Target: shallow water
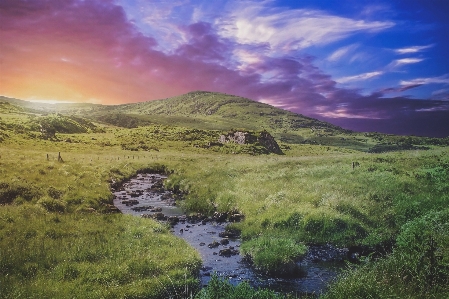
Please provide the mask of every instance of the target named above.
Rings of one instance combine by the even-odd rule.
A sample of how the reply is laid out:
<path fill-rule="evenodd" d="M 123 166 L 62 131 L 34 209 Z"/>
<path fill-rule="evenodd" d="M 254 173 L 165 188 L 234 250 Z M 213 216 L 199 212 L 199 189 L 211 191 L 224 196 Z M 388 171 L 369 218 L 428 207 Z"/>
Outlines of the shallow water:
<path fill-rule="evenodd" d="M 221 244 L 214 248 L 208 248 L 214 241 L 218 243 L 224 239 L 218 235 L 224 231 L 227 223 L 218 223 L 214 221 L 191 223 L 183 217 L 184 212 L 176 206 L 171 192 L 163 190 L 161 182 L 168 177 L 158 174 L 140 174 L 123 185 L 120 189 L 114 192 L 114 204 L 122 213 L 145 217 L 150 217 L 158 212 L 168 216 L 180 216 L 181 221 L 173 226 L 172 233 L 185 240 L 200 253 L 203 261 L 203 266 L 200 272 L 201 283 L 206 286 L 213 272 L 221 277 L 226 278 L 233 284 L 237 284 L 243 281 L 248 281 L 252 286 L 269 288 L 275 291 L 286 293 L 309 293 L 319 294 L 323 292 L 328 284 L 344 266 L 342 258 L 346 253 L 344 249 L 340 249 L 330 246 L 322 246 L 310 247 L 309 251 L 300 265 L 304 273 L 301 277 L 289 278 L 276 278 L 263 275 L 254 272 L 251 266 L 240 255 L 220 256 L 220 250 L 227 249 L 239 250 L 240 244 L 240 239 L 228 239 L 229 243 L 224 245 Z"/>

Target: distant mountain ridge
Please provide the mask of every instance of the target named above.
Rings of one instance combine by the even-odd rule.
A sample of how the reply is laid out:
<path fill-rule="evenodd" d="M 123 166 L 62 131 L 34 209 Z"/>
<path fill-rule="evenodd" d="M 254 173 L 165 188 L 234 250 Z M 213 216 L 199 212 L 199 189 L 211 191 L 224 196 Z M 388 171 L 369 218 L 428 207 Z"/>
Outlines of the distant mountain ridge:
<path fill-rule="evenodd" d="M 158 126 L 169 131 L 174 127 L 179 128 L 178 136 L 182 132 L 193 132 L 199 130 L 208 136 L 213 135 L 219 136 L 231 132 L 251 132 L 255 134 L 266 131 L 279 142 L 286 144 L 306 144 L 343 147 L 359 150 L 377 152 L 397 150 L 417 149 L 416 145 L 449 145 L 449 138 L 438 139 L 434 138 L 403 136 L 378 133 L 367 133 L 350 131 L 329 123 L 281 109 L 245 98 L 233 95 L 214 92 L 196 91 L 171 98 L 119 105 L 106 105 L 83 103 L 62 103 L 54 104 L 30 102 L 0 96 L 0 103 L 7 103 L 0 106 L 3 113 L 15 113 L 35 115 L 43 119 L 48 116 L 51 120 L 56 119 L 58 124 L 62 122 L 66 124 L 76 122 L 80 127 L 84 127 L 86 123 L 91 125 L 90 131 L 100 123 L 106 125 L 127 128 L 133 128 L 149 126 Z M 65 131 L 55 130 L 60 133 Z"/>
<path fill-rule="evenodd" d="M 206 123 L 208 119 L 213 119 L 222 125 L 228 121 L 232 126 L 250 129 L 288 129 L 309 128 L 345 132 L 350 132 L 329 123 L 277 108 L 273 106 L 230 94 L 202 91 L 195 91 L 175 97 L 136 103 L 117 105 L 104 105 L 84 103 L 63 103 L 53 104 L 32 102 L 0 96 L 0 100 L 29 109 L 50 112 L 80 114 L 90 118 L 97 118 L 108 123 L 115 124 L 112 118 L 106 115 L 121 114 L 119 118 L 134 117 L 141 122 L 153 122 L 158 119 L 145 117 L 148 116 L 158 116 L 161 120 L 164 116 L 173 119 L 173 124 L 184 118 L 188 118 L 188 123 L 195 123 L 191 118 L 196 118 Z"/>
<path fill-rule="evenodd" d="M 175 120 L 181 123 L 194 124 L 196 118 L 196 123 L 200 123 L 208 129 L 218 129 L 243 128 L 255 130 L 260 129 L 273 130 L 277 132 L 291 130 L 304 129 L 323 130 L 336 133 L 348 133 L 350 132 L 332 124 L 281 109 L 262 103 L 238 96 L 214 92 L 196 91 L 174 97 L 165 99 L 130 104 L 126 104 L 114 106 L 100 107 L 91 115 L 101 118 L 106 109 L 108 113 L 118 113 L 136 117 L 142 121 L 146 120 L 150 122 L 167 118 Z M 107 121 L 108 117 L 102 119 Z"/>

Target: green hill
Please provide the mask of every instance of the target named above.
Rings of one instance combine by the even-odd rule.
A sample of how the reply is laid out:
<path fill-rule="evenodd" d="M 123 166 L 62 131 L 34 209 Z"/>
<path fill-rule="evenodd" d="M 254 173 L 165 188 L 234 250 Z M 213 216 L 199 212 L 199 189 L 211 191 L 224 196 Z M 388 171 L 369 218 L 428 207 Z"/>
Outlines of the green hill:
<path fill-rule="evenodd" d="M 364 143 L 356 140 L 341 142 L 343 137 L 347 137 L 355 133 L 337 126 L 308 117 L 244 98 L 227 94 L 211 92 L 196 91 L 175 97 L 159 100 L 114 106 L 99 106 L 86 113 L 85 117 L 117 126 L 130 128 L 152 124 L 176 125 L 194 129 L 215 130 L 230 130 L 235 129 L 258 130 L 268 130 L 277 140 L 287 143 L 300 143 L 367 147 Z"/>
<path fill-rule="evenodd" d="M 171 127 L 181 127 L 187 130 L 200 130 L 204 136 L 215 136 L 225 132 L 243 130 L 256 132 L 267 131 L 279 142 L 286 144 L 305 144 L 342 147 L 361 151 L 382 152 L 399 150 L 424 149 L 423 145 L 449 145 L 449 138 L 408 137 L 376 133 L 363 133 L 347 130 L 329 123 L 281 109 L 245 98 L 227 94 L 212 92 L 197 91 L 170 98 L 137 103 L 118 105 L 103 105 L 84 103 L 66 103 L 56 104 L 34 103 L 10 98 L 0 97 L 0 102 L 9 103 L 7 108 L 4 104 L 2 109 L 15 109 L 15 113 L 44 116 L 50 113 L 71 118 L 67 122 L 77 122 L 79 127 L 85 128 L 87 123 L 101 123 L 105 125 L 126 128 L 135 128 L 159 125 Z M 202 143 L 216 142 L 216 138 L 206 138 Z M 55 130 L 61 133 L 70 133 L 66 130 Z"/>
<path fill-rule="evenodd" d="M 349 133 L 349 131 L 325 122 L 318 121 L 318 120 L 273 107 L 267 104 L 256 102 L 249 99 L 227 94 L 211 92 L 197 91 L 175 97 L 159 100 L 114 106 L 100 107 L 94 115 L 101 116 L 103 112 L 124 114 L 143 120 L 160 123 L 166 121 L 173 124 L 173 119 L 189 126 L 196 126 L 202 129 L 221 129 L 242 128 L 255 130 L 256 129 L 264 129 L 281 132 L 290 130 L 309 129 L 313 128 L 317 130 L 322 130 L 328 133 Z"/>
<path fill-rule="evenodd" d="M 178 206 L 190 214 L 212 215 L 216 212 L 245 215 L 242 222 L 229 224 L 228 229 L 240 231 L 242 240 L 241 252 L 252 261 L 255 269 L 264 273 L 285 273 L 285 269 L 295 272 L 304 252 L 304 246 L 329 245 L 347 248 L 350 260 L 362 262 L 359 267 L 351 267 L 319 298 L 448 298 L 449 272 L 449 209 L 449 138 L 429 138 L 353 132 L 310 118 L 236 96 L 215 93 L 196 92 L 164 100 L 115 106 L 84 104 L 38 104 L 12 99 L 0 99 L 0 253 L 0 292 L 4 298 L 72 298 L 74 293 L 79 298 L 167 298 L 174 293 L 184 295 L 181 290 L 195 290 L 199 286 L 197 276 L 201 263 L 198 252 L 171 234 L 167 227 L 150 220 L 114 213 L 112 188 L 143 172 L 169 174 L 163 188 L 175 192 Z M 186 293 L 182 298 L 201 298 Z"/>

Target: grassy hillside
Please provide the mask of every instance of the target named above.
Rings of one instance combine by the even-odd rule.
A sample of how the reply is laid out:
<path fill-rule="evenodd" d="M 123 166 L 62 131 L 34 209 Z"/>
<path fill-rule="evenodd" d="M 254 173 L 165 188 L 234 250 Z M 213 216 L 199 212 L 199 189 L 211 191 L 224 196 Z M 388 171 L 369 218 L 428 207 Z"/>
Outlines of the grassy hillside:
<path fill-rule="evenodd" d="M 406 150 L 425 149 L 425 144 L 436 145 L 449 145 L 449 138 L 406 137 L 377 133 L 360 133 L 346 130 L 328 123 L 280 109 L 244 98 L 226 94 L 210 92 L 197 91 L 171 98 L 146 102 L 112 106 L 88 104 L 50 104 L 34 103 L 1 97 L 0 101 L 7 101 L 14 104 L 25 112 L 41 114 L 50 113 L 87 118 L 94 122 L 126 128 L 134 128 L 155 125 L 171 126 L 175 124 L 180 127 L 205 131 L 216 131 L 215 136 L 221 132 L 236 129 L 242 129 L 256 131 L 266 130 L 280 142 L 286 144 L 305 144 L 337 146 L 367 152 L 385 152 L 399 150 Z M 215 142 L 215 139 L 207 142 Z"/>
<path fill-rule="evenodd" d="M 289 143 L 298 143 L 302 142 L 311 143 L 329 142 L 330 140 L 337 141 L 341 134 L 350 134 L 351 132 L 331 124 L 280 109 L 244 98 L 226 94 L 218 93 L 197 91 L 176 97 L 161 100 L 107 107 L 100 107 L 95 112 L 89 113 L 89 116 L 107 123 L 126 127 L 153 124 L 170 124 L 174 122 L 178 125 L 191 128 L 213 130 L 247 129 L 252 130 L 266 130 L 282 141 Z"/>
<path fill-rule="evenodd" d="M 164 298 L 171 297 L 186 298 L 185 285 L 191 291 L 196 287 L 195 274 L 200 264 L 195 251 L 169 233 L 167 228 L 149 219 L 136 219 L 120 215 L 110 215 L 112 200 L 110 186 L 131 177 L 140 171 L 158 171 L 170 174 L 165 186 L 183 194 L 185 199 L 177 203 L 192 213 L 204 213 L 237 211 L 245 215 L 245 221 L 232 226 L 242 232 L 242 251 L 252 259 L 259 270 L 269 273 L 290 264 L 302 256 L 304 245 L 329 243 L 342 246 L 358 246 L 372 250 L 391 252 L 387 257 L 364 258 L 360 267 L 349 272 L 328 291 L 325 298 L 445 298 L 449 293 L 449 242 L 447 208 L 449 201 L 449 150 L 446 139 L 437 139 L 348 132 L 324 123 L 319 128 L 303 127 L 286 129 L 287 122 L 271 127 L 285 155 L 263 154 L 250 145 L 213 145 L 221 132 L 247 119 L 248 129 L 256 130 L 276 117 L 314 123 L 315 121 L 261 104 L 225 95 L 193 93 L 169 101 L 185 103 L 182 108 L 171 107 L 173 114 L 166 115 L 169 105 L 161 101 L 119 106 L 97 106 L 83 111 L 90 119 L 81 118 L 79 110 L 56 111 L 32 110 L 20 104 L 0 104 L 0 293 L 2 298 L 70 297 L 89 298 Z M 301 134 L 308 131 L 307 140 L 320 140 L 323 144 L 283 141 L 277 134 Z M 192 106 L 196 95 L 208 95 L 207 105 Z M 50 125 L 54 133 L 50 139 L 42 129 L 43 124 Z M 121 121 L 144 120 L 136 126 L 123 126 Z M 100 117 L 116 117 L 117 123 L 100 122 Z M 213 95 L 222 97 L 217 106 L 213 102 Z M 182 114 L 194 108 L 198 113 Z M 329 136 L 317 136 L 319 129 Z M 256 117 L 262 110 L 268 114 Z M 229 116 L 230 111 L 236 111 L 236 116 Z M 235 117 L 238 121 L 229 123 Z"/>

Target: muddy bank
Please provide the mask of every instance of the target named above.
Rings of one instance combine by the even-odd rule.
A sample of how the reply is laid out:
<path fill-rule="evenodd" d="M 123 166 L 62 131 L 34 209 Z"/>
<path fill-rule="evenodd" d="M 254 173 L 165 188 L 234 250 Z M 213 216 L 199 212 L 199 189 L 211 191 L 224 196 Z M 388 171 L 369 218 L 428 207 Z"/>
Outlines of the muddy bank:
<path fill-rule="evenodd" d="M 227 218 L 221 214 L 217 214 L 212 217 L 199 216 L 189 217 L 177 206 L 172 193 L 163 188 L 163 180 L 168 178 L 164 175 L 156 174 L 140 174 L 121 186 L 114 193 L 114 205 L 123 213 L 170 222 L 172 229 L 172 233 L 184 239 L 200 253 L 203 261 L 203 266 L 200 272 L 200 279 L 202 284 L 206 286 L 213 272 L 221 277 L 226 278 L 233 284 L 237 284 L 243 281 L 248 281 L 252 286 L 269 288 L 276 291 L 287 293 L 321 293 L 344 266 L 344 261 L 348 255 L 348 250 L 337 248 L 331 245 L 323 246 L 310 246 L 307 254 L 299 265 L 301 269 L 301 276 L 292 278 L 276 278 L 267 276 L 254 272 L 250 264 L 239 254 L 240 240 L 236 234 L 226 234 Z M 241 217 L 236 214 L 232 217 Z"/>

